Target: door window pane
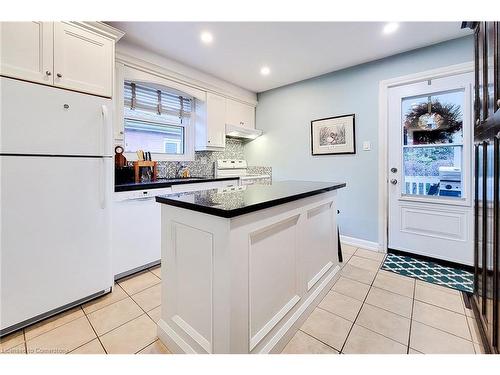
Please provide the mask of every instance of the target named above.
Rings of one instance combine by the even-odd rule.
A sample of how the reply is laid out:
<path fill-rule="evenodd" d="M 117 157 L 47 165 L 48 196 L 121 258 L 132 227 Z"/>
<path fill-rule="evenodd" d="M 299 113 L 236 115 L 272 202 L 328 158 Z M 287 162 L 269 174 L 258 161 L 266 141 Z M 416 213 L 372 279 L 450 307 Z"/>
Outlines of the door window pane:
<path fill-rule="evenodd" d="M 462 146 L 442 146 L 438 147 L 403 147 L 403 167 L 404 171 L 403 194 L 410 195 L 438 196 L 451 197 L 462 197 Z"/>
<path fill-rule="evenodd" d="M 455 91 L 408 98 L 403 99 L 402 106 L 403 144 L 408 145 L 441 144 L 461 144 L 463 135 L 463 117 L 462 104 L 464 101 L 464 90 L 457 90 Z"/>

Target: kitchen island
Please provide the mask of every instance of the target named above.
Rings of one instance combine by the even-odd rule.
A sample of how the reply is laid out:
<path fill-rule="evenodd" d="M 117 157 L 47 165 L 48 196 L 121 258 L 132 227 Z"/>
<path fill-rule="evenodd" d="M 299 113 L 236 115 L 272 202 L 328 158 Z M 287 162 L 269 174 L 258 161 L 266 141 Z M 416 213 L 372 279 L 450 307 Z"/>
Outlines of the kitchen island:
<path fill-rule="evenodd" d="M 335 282 L 339 270 L 336 216 L 336 197 L 338 189 L 344 187 L 344 183 L 293 181 L 283 181 L 265 185 L 240 186 L 229 189 L 215 189 L 155 197 L 162 206 L 162 309 L 158 327 L 158 335 L 171 351 L 178 353 L 279 353 Z"/>

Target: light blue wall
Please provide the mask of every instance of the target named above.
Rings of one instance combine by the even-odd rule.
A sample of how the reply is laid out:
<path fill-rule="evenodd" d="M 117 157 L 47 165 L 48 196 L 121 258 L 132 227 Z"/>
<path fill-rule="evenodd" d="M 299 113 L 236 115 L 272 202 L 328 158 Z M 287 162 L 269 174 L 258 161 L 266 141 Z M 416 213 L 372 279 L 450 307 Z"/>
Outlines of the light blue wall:
<path fill-rule="evenodd" d="M 246 145 L 245 153 L 250 165 L 269 165 L 273 167 L 273 178 L 280 179 L 331 181 L 343 181 L 347 183 L 347 187 L 339 191 L 340 226 L 341 234 L 378 243 L 378 99 L 379 81 L 440 67 L 471 61 L 473 57 L 473 37 L 465 37 L 353 67 L 272 90 L 259 94 L 256 120 L 257 128 L 264 130 L 264 135 Z M 312 156 L 310 148 L 310 120 L 351 113 L 356 113 L 356 155 Z M 362 141 L 372 141 L 372 151 L 362 151 Z"/>

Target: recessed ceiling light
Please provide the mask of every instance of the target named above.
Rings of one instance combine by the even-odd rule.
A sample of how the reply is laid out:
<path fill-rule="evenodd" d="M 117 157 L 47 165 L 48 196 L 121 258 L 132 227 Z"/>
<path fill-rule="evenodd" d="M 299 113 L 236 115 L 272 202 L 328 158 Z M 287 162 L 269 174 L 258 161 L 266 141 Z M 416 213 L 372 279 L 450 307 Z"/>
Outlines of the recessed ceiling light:
<path fill-rule="evenodd" d="M 208 44 L 212 43 L 213 41 L 213 36 L 210 32 L 206 31 L 204 31 L 200 34 L 200 38 L 203 43 Z"/>
<path fill-rule="evenodd" d="M 399 27 L 399 23 L 395 22 L 389 22 L 384 26 L 383 31 L 384 34 L 389 34 L 395 32 Z"/>
<path fill-rule="evenodd" d="M 262 67 L 261 67 L 260 71 L 261 75 L 264 75 L 265 76 L 270 74 L 270 68 L 268 66 L 264 66 Z"/>

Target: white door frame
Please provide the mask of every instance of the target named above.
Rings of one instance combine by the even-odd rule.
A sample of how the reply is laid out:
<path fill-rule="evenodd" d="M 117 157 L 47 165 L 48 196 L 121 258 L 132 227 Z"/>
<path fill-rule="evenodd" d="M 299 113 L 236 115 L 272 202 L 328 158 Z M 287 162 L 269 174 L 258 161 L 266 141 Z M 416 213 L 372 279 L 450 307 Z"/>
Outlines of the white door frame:
<path fill-rule="evenodd" d="M 378 232 L 379 250 L 383 252 L 387 252 L 388 238 L 388 92 L 390 88 L 440 78 L 472 72 L 475 70 L 473 61 L 449 66 L 380 81 L 379 84 L 379 133 L 378 138 L 379 152 L 378 156 L 379 160 L 379 178 L 378 185 L 379 189 L 378 198 L 378 209 L 379 217 Z"/>

